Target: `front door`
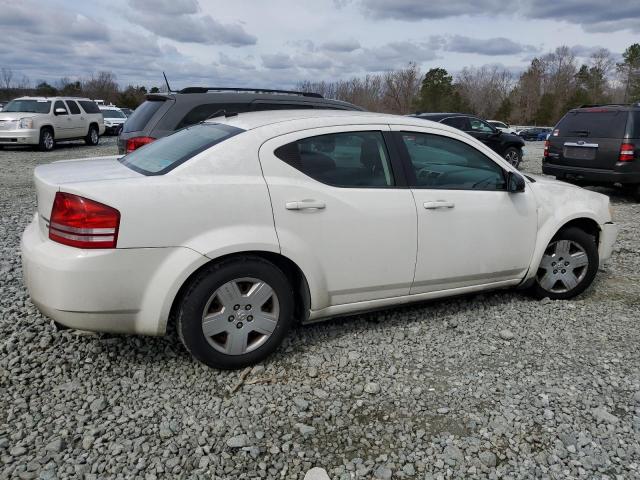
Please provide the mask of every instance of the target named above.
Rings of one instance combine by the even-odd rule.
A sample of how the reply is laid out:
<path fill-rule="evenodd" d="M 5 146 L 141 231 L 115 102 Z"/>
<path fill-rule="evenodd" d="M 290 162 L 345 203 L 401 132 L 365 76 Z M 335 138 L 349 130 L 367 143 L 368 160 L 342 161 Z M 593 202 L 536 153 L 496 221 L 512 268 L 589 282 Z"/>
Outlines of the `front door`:
<path fill-rule="evenodd" d="M 67 104 L 69 115 L 71 122 L 71 129 L 68 136 L 79 137 L 86 136 L 88 132 L 88 123 L 85 119 L 79 107 L 76 102 L 68 99 L 65 103 Z"/>
<path fill-rule="evenodd" d="M 404 295 L 408 295 L 413 278 L 416 258 L 416 207 L 410 190 L 406 185 L 397 158 L 391 159 L 387 146 L 390 128 L 385 125 L 350 126 L 346 127 L 330 127 L 301 131 L 274 138 L 261 146 L 259 155 L 262 168 L 270 193 L 276 229 L 282 253 L 300 266 L 307 276 L 310 289 L 312 310 L 318 310 L 329 306 Z"/>
<path fill-rule="evenodd" d="M 415 280 L 410 293 L 420 293 L 522 279 L 527 272 L 535 245 L 537 226 L 537 215 L 535 199 L 530 189 L 517 193 L 506 192 L 506 168 L 491 158 L 492 152 L 484 152 L 467 142 L 463 135 L 452 133 L 443 134 L 442 130 L 401 126 L 393 127 L 398 147 L 407 165 L 408 179 L 415 197 L 418 213 L 418 251 Z"/>
<path fill-rule="evenodd" d="M 59 100 L 54 103 L 53 112 L 53 119 L 54 135 L 56 139 L 61 139 L 73 137 L 73 123 L 68 110 L 64 102 Z M 55 111 L 60 109 L 64 109 L 64 113 L 58 113 Z"/>

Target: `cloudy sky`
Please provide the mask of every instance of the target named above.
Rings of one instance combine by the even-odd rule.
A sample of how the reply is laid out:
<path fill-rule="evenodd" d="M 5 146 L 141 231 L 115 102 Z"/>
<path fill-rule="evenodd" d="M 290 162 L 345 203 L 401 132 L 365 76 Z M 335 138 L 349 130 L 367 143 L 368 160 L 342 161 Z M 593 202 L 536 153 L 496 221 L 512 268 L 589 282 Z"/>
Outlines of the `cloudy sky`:
<path fill-rule="evenodd" d="M 534 56 L 543 54 L 561 45 L 571 46 L 579 57 L 587 57 L 595 48 L 606 47 L 617 55 L 640 37 L 640 0 L 507 0 L 207 0 L 112 0 L 108 1 L 64 0 L 0 0 L 0 29 L 3 39 L 0 45 L 0 67 L 10 67 L 16 76 L 27 75 L 32 81 L 82 77 L 101 70 L 113 71 L 121 84 L 161 85 L 163 69 L 176 88 L 191 85 L 291 87 L 299 80 L 333 80 L 399 68 L 414 60 L 424 69 L 441 66 L 454 73 L 466 66 L 499 64 L 515 72 L 523 70 Z"/>

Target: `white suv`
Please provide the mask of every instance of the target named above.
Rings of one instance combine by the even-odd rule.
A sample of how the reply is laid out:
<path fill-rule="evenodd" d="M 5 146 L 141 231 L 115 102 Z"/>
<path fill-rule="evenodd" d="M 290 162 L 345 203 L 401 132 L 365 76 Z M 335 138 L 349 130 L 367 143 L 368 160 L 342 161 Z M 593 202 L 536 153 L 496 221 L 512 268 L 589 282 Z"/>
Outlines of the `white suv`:
<path fill-rule="evenodd" d="M 82 139 L 89 145 L 97 145 L 99 141 L 99 136 L 103 134 L 105 129 L 102 115 L 97 105 L 91 100 L 84 98 L 62 97 L 21 97 L 9 102 L 0 113 L 0 146 L 11 145 L 37 145 L 42 151 L 48 151 L 54 148 L 57 141 L 63 140 Z"/>
<path fill-rule="evenodd" d="M 53 319 L 72 328 L 157 335 L 166 333 L 168 322 L 174 322 L 185 345 L 196 358 L 214 367 L 237 368 L 259 361 L 276 348 L 294 321 L 307 322 L 412 302 L 491 289 L 513 287 L 529 288 L 539 297 L 568 300 L 589 287 L 600 265 L 610 256 L 617 233 L 606 196 L 553 180 L 525 176 L 480 141 L 452 127 L 411 117 L 325 110 L 283 110 L 224 116 L 188 127 L 123 156 L 58 162 L 35 168 L 38 212 L 22 236 L 24 278 L 34 304 Z"/>
<path fill-rule="evenodd" d="M 124 124 L 128 117 L 123 113 L 121 109 L 113 105 L 99 105 L 99 108 L 103 116 L 104 120 L 105 130 L 105 134 L 118 135 L 122 129 Z"/>

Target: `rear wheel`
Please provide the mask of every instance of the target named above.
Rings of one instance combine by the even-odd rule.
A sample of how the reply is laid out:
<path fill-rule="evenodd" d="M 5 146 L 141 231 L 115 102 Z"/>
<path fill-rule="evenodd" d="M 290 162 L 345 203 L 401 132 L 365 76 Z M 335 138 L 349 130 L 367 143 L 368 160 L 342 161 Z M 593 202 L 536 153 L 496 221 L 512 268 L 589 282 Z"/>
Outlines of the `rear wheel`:
<path fill-rule="evenodd" d="M 99 141 L 99 133 L 98 129 L 95 125 L 91 125 L 89 128 L 88 134 L 85 138 L 85 142 L 87 145 L 94 146 L 98 145 Z"/>
<path fill-rule="evenodd" d="M 598 270 L 599 260 L 595 238 L 578 228 L 568 228 L 561 231 L 552 239 L 544 253 L 537 271 L 536 278 L 533 288 L 533 292 L 538 298 L 563 299 L 573 298 L 583 292 L 592 282 Z"/>
<path fill-rule="evenodd" d="M 510 164 L 516 168 L 518 168 L 520 163 L 522 159 L 522 151 L 515 147 L 508 147 L 505 151 L 503 156 Z"/>
<path fill-rule="evenodd" d="M 283 340 L 293 321 L 293 291 L 285 274 L 273 264 L 257 257 L 246 257 L 214 264 L 200 272 L 188 288 L 180 304 L 178 314 L 178 331 L 183 344 L 196 359 L 213 368 L 230 369 L 241 368 L 261 361 L 274 351 Z"/>
<path fill-rule="evenodd" d="M 54 137 L 53 132 L 50 128 L 43 128 L 40 133 L 39 144 L 39 149 L 42 151 L 52 151 L 55 147 L 55 141 Z"/>

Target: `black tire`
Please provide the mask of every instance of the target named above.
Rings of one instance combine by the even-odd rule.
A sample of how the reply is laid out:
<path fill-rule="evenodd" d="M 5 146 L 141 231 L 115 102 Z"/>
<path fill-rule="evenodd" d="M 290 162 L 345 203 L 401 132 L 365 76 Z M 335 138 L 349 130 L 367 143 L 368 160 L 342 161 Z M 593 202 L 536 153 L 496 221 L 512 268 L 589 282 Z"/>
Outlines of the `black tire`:
<path fill-rule="evenodd" d="M 52 151 L 55 147 L 55 139 L 54 134 L 52 129 L 48 127 L 41 128 L 40 134 L 39 143 L 38 147 L 40 151 Z"/>
<path fill-rule="evenodd" d="M 193 357 L 212 368 L 225 369 L 238 369 L 260 362 L 277 349 L 293 323 L 294 301 L 293 290 L 285 274 L 273 264 L 259 257 L 248 256 L 228 260 L 212 264 L 203 269 L 190 283 L 180 301 L 177 313 L 177 329 L 181 340 Z M 207 338 L 203 331 L 203 315 L 212 297 L 219 288 L 231 281 L 246 278 L 255 278 L 268 284 L 277 297 L 279 312 L 276 325 L 271 334 L 256 348 L 241 354 L 231 354 L 218 351 L 211 343 L 216 337 Z M 239 321 L 240 328 L 247 328 L 247 335 L 253 334 L 246 319 L 244 325 Z"/>
<path fill-rule="evenodd" d="M 588 263 L 584 268 L 584 276 L 582 276 L 582 270 L 576 277 L 580 279 L 574 287 L 564 292 L 556 292 L 546 289 L 541 286 L 541 279 L 546 271 L 542 266 L 543 260 L 536 274 L 536 278 L 531 290 L 532 294 L 538 298 L 543 298 L 547 297 L 553 300 L 561 300 L 573 298 L 585 291 L 593 281 L 598 270 L 599 264 L 599 258 L 597 245 L 594 237 L 579 228 L 569 227 L 558 232 L 555 237 L 551 240 L 549 248 L 557 241 L 566 240 L 573 242 L 582 248 L 587 257 Z M 560 264 L 558 271 L 562 272 Z"/>
<path fill-rule="evenodd" d="M 518 168 L 522 160 L 522 150 L 518 148 L 514 147 L 509 147 L 503 152 L 503 157 L 512 165 L 516 168 Z"/>
<path fill-rule="evenodd" d="M 98 145 L 99 141 L 99 132 L 98 127 L 94 125 L 90 125 L 87 135 L 85 138 L 85 143 L 90 146 L 94 146 Z"/>

